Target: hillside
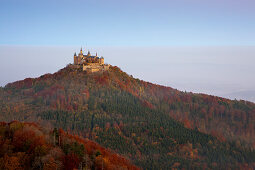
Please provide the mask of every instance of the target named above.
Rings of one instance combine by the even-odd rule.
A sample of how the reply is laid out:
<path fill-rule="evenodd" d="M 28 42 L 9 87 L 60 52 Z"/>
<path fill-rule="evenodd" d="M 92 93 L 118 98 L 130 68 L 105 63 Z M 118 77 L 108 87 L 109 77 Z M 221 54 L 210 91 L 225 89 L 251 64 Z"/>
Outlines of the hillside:
<path fill-rule="evenodd" d="M 68 170 L 75 169 L 110 169 L 108 170 L 117 169 L 139 169 L 132 165 L 129 161 L 89 140 L 80 138 L 80 137 L 68 134 L 61 129 L 57 130 L 56 128 L 51 130 L 43 128 L 34 123 L 23 123 L 15 121 L 8 123 L 0 122 L 0 169 L 49 169 L 64 169 Z"/>
<path fill-rule="evenodd" d="M 122 71 L 117 67 L 110 67 L 109 72 L 89 74 L 77 69 L 68 66 L 53 74 L 47 74 L 35 79 L 27 79 L 9 84 L 0 90 L 0 121 L 7 121 L 17 120 L 26 121 L 36 121 L 43 125 L 64 129 L 95 141 L 102 145 L 115 151 L 132 160 L 138 166 L 149 169 L 186 168 L 206 167 L 213 169 L 229 167 L 240 168 L 254 167 L 255 157 L 255 116 L 255 103 L 240 101 L 233 101 L 213 96 L 183 92 L 167 87 L 157 85 L 136 79 Z"/>

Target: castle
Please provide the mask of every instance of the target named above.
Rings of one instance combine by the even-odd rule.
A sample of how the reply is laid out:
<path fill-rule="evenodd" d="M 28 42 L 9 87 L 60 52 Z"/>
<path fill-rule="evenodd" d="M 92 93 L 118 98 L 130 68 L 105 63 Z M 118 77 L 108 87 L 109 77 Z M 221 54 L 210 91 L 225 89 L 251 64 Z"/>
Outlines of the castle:
<path fill-rule="evenodd" d="M 106 64 L 104 64 L 104 58 L 102 57 L 98 57 L 97 52 L 95 56 L 92 56 L 90 53 L 90 51 L 88 51 L 87 55 L 84 55 L 81 47 L 80 53 L 77 55 L 75 52 L 74 57 L 74 65 L 80 67 L 82 67 L 83 71 L 92 72 L 92 73 L 95 72 L 108 70 L 110 65 Z"/>

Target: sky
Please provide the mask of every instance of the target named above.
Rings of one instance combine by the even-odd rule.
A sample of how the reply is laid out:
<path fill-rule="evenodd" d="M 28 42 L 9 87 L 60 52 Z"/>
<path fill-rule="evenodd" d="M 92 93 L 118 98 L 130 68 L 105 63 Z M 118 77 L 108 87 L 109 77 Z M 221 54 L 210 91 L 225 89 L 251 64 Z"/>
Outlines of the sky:
<path fill-rule="evenodd" d="M 72 56 L 74 52 L 78 52 L 81 46 L 86 50 L 90 49 L 92 53 L 98 52 L 105 57 L 105 61 L 122 69 L 135 77 L 158 84 L 169 86 L 182 90 L 204 93 L 234 98 L 242 98 L 254 101 L 245 95 L 237 96 L 241 92 L 248 92 L 255 99 L 255 81 L 254 77 L 255 69 L 255 0 L 249 0 L 127 0 L 40 0 L 0 0 L 0 86 L 4 86 L 8 83 L 28 77 L 37 77 L 48 72 L 53 73 L 72 62 Z"/>
<path fill-rule="evenodd" d="M 192 46 L 197 45 L 255 45 L 255 9 L 255 0 L 127 0 L 24 0 L 0 0 L 0 44 L 29 45 L 80 45 L 107 46 L 149 46 L 188 45 Z"/>

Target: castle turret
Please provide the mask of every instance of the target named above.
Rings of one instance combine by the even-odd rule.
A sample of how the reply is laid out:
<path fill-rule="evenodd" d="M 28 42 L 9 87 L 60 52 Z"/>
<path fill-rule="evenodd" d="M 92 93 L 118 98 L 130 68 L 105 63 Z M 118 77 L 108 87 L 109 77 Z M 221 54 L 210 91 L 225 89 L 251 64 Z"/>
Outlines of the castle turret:
<path fill-rule="evenodd" d="M 74 54 L 74 64 L 77 65 L 78 63 L 76 52 Z"/>
<path fill-rule="evenodd" d="M 81 54 L 83 54 L 82 49 L 82 48 L 81 46 L 80 53 Z"/>
<path fill-rule="evenodd" d="M 77 64 L 81 64 L 81 61 L 83 57 L 83 54 L 82 47 L 81 47 L 79 55 L 77 57 Z"/>
<path fill-rule="evenodd" d="M 89 50 L 87 56 L 91 56 L 91 54 Z"/>
<path fill-rule="evenodd" d="M 104 63 L 104 58 L 102 57 L 100 57 L 99 62 L 102 66 Z"/>

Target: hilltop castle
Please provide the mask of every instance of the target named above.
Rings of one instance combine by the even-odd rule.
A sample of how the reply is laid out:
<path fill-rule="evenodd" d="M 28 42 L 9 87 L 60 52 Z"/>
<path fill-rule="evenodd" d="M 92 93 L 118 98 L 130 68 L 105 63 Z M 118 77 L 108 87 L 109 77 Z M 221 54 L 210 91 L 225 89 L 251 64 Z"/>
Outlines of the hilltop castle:
<path fill-rule="evenodd" d="M 106 64 L 104 64 L 104 58 L 102 57 L 98 57 L 97 52 L 95 56 L 92 56 L 90 53 L 90 51 L 88 51 L 87 55 L 84 55 L 81 47 L 80 53 L 77 55 L 75 52 L 74 57 L 74 65 L 78 66 L 82 66 L 83 71 L 91 72 L 95 72 L 108 70 L 110 65 Z"/>

